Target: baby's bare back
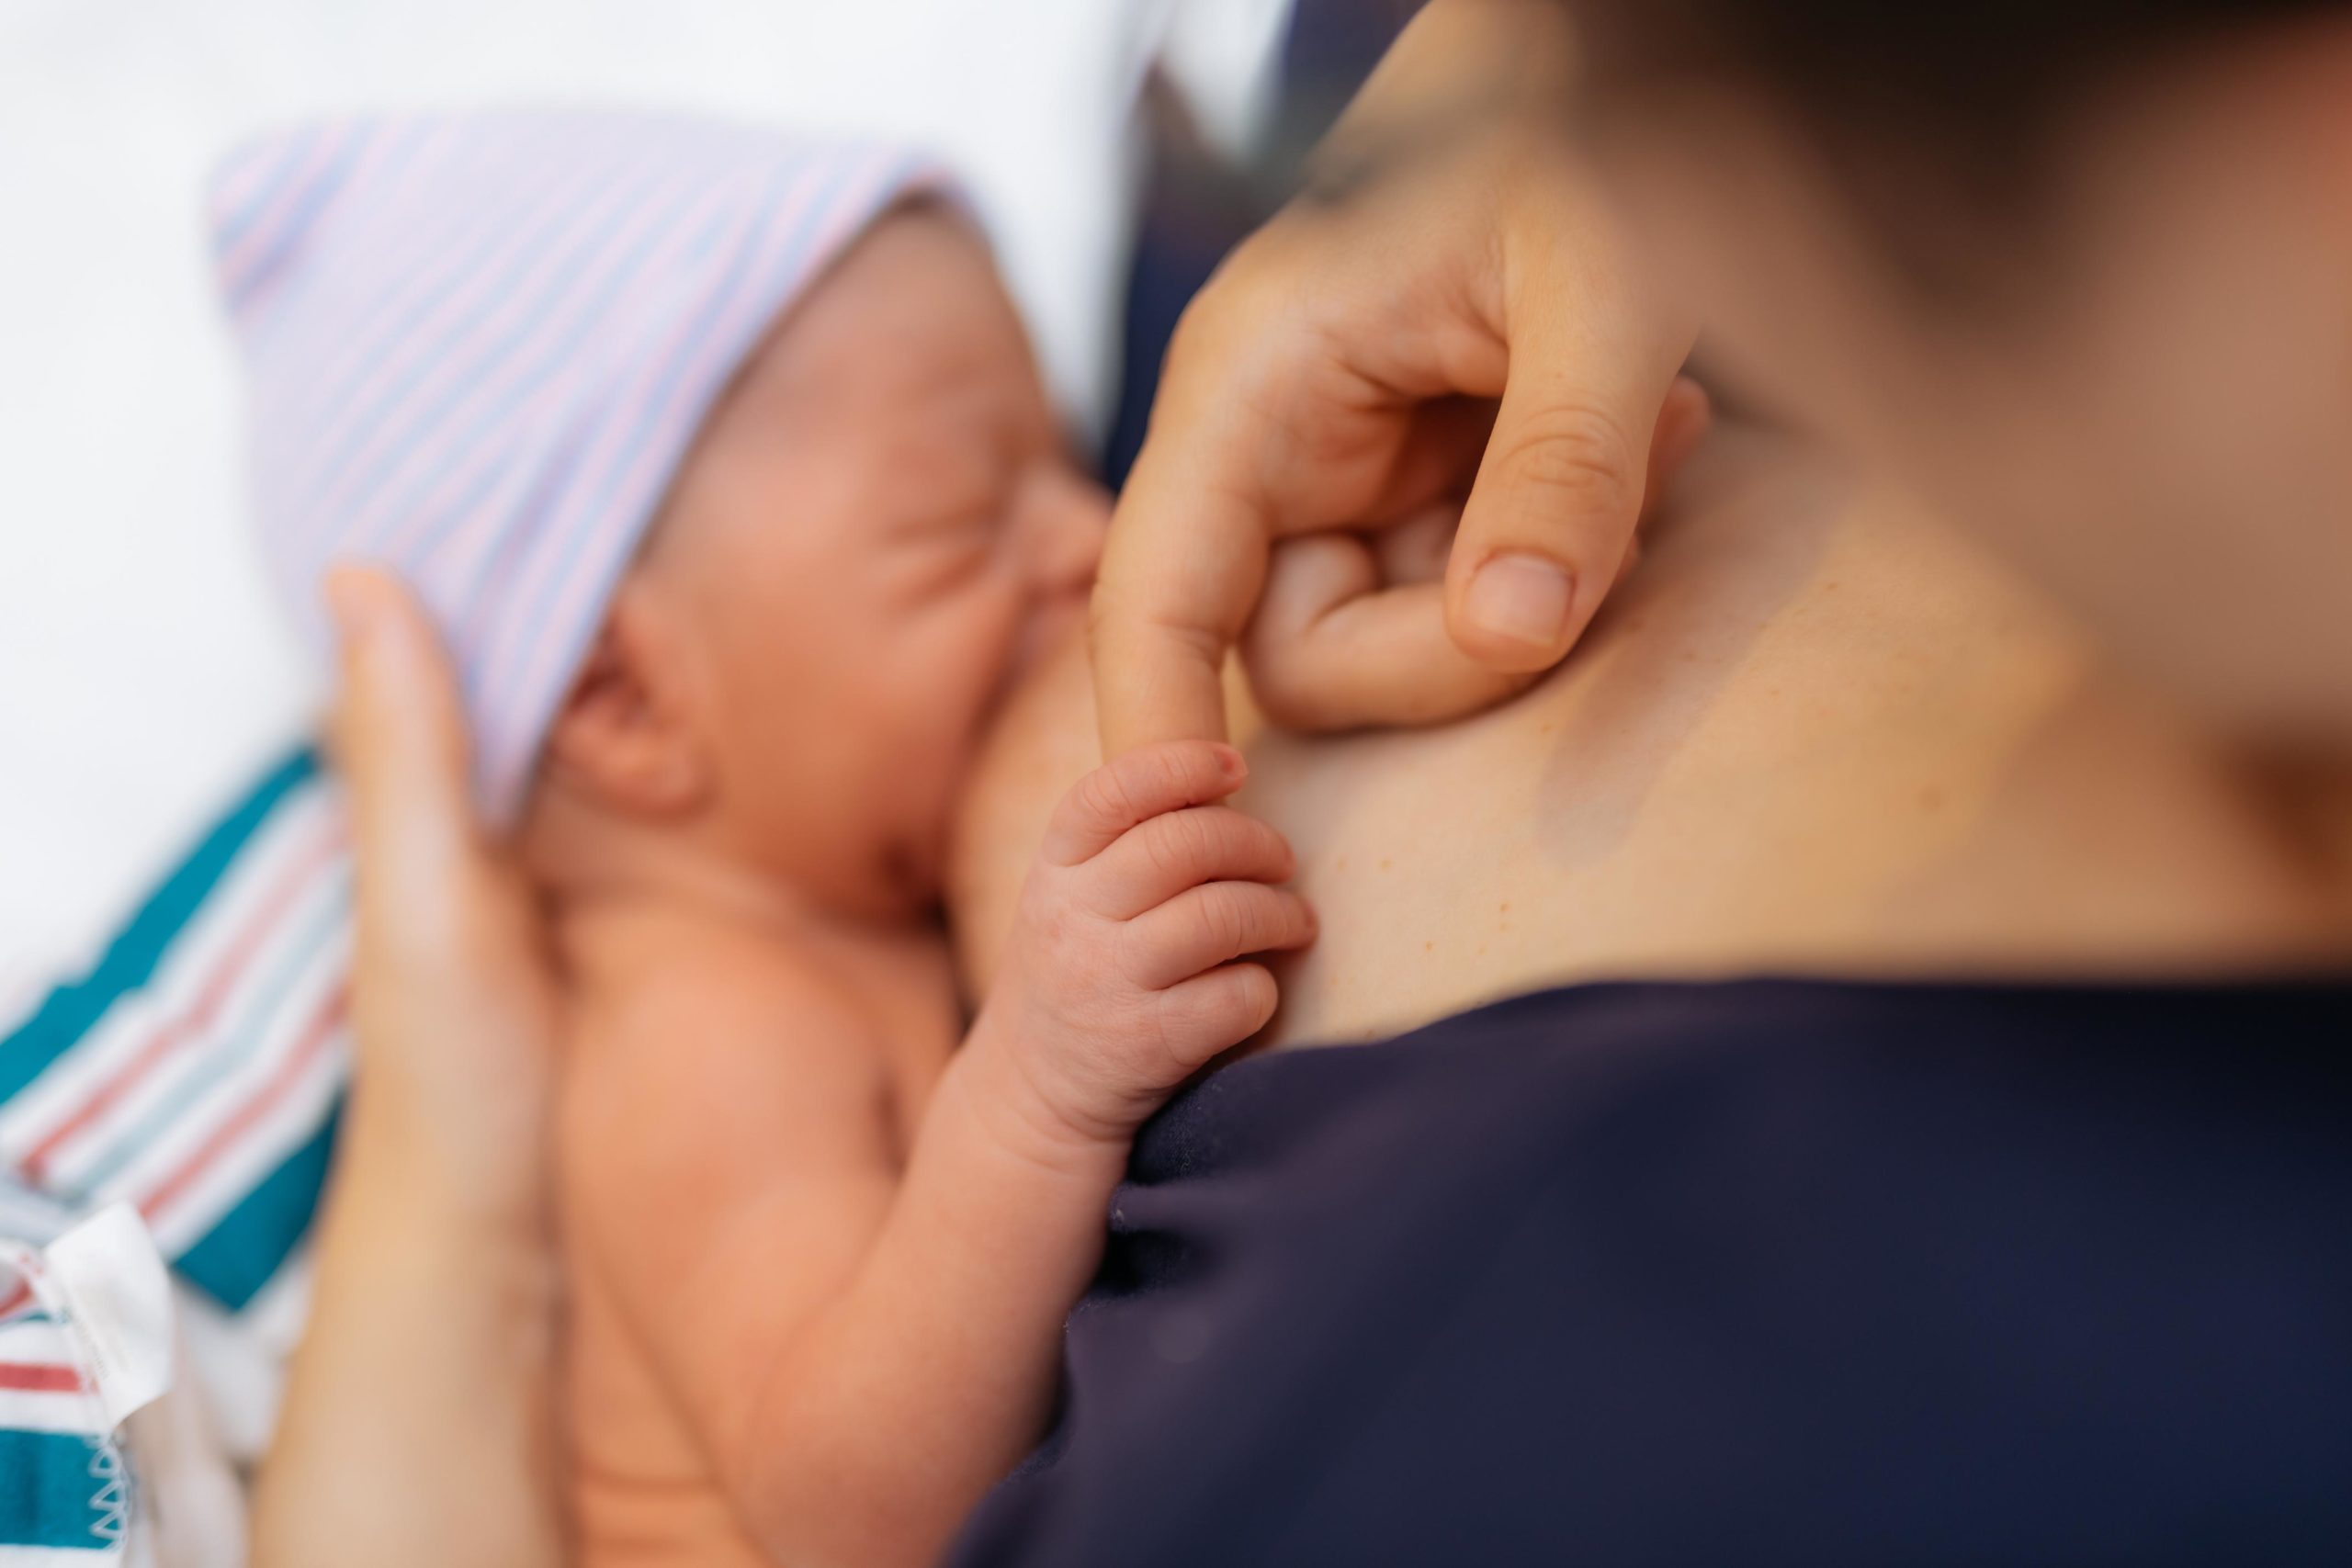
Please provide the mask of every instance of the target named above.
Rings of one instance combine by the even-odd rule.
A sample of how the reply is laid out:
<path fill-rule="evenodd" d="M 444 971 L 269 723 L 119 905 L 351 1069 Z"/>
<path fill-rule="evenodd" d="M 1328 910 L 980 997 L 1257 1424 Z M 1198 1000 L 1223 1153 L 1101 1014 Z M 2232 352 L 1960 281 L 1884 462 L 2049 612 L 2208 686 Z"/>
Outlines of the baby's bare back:
<path fill-rule="evenodd" d="M 695 910 L 647 907 L 567 920 L 564 942 L 577 985 L 566 1032 L 557 1117 L 557 1198 L 569 1289 L 564 1349 L 567 1459 L 579 1561 L 588 1565 L 760 1564 L 769 1560 L 744 1529 L 729 1483 L 746 1414 L 731 1394 L 753 1384 L 798 1314 L 837 1287 L 887 1206 L 911 1123 L 959 1027 L 941 941 L 931 934 L 802 931 Z"/>

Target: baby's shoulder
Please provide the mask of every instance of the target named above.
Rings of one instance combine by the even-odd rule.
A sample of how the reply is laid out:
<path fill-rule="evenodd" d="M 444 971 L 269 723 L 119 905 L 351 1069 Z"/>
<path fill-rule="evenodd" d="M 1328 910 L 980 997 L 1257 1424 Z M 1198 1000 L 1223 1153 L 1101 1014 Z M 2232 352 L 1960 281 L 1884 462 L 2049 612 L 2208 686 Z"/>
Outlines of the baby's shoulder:
<path fill-rule="evenodd" d="M 862 1002 L 808 954 L 784 945 L 739 941 L 715 931 L 676 943 L 653 931 L 636 953 L 605 952 L 596 974 L 578 976 L 558 1077 L 554 1125 L 560 1203 L 571 1247 L 600 1258 L 601 1278 L 640 1266 L 653 1235 L 675 1233 L 687 1217 L 723 1213 L 796 1181 L 884 1179 L 896 1160 L 892 1092 L 882 1035 Z"/>

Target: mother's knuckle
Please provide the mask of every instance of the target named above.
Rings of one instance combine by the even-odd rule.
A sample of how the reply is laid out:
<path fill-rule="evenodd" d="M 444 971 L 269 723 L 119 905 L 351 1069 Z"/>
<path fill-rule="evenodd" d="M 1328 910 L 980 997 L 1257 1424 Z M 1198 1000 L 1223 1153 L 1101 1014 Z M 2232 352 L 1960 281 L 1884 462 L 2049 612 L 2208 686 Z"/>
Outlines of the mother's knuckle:
<path fill-rule="evenodd" d="M 1498 457 L 1513 473 L 1543 488 L 1592 499 L 1596 503 L 1611 506 L 1632 500 L 1638 467 L 1632 440 L 1620 418 L 1591 403 L 1567 402 L 1549 406 L 1516 422 Z"/>

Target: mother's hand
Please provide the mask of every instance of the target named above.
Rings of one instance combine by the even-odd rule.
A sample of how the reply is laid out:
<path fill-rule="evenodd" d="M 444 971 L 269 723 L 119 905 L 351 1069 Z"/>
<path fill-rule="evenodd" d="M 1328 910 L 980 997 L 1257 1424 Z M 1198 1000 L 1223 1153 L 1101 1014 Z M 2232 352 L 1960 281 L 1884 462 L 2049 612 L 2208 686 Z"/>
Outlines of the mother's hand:
<path fill-rule="evenodd" d="M 1439 721 L 1487 705 L 1534 680 L 1570 649 L 1625 564 L 1651 481 L 1694 446 L 1706 419 L 1704 394 L 1678 377 L 1694 332 L 1647 284 L 1574 161 L 1559 122 L 1573 74 L 1573 43 L 1558 7 L 1521 0 L 1435 0 L 1405 33 L 1319 153 L 1320 178 L 1235 254 L 1187 311 L 1170 350 L 1148 436 L 1116 513 L 1095 598 L 1092 652 L 1106 754 L 1160 739 L 1225 735 L 1219 669 L 1258 605 L 1273 541 L 1306 533 L 1389 528 L 1469 490 L 1443 582 L 1399 581 L 1361 538 L 1323 546 L 1309 604 L 1289 604 L 1279 636 L 1253 637 L 1247 660 L 1261 704 L 1274 718 L 1306 728 Z"/>
<path fill-rule="evenodd" d="M 546 1177 L 556 993 L 526 885 L 477 832 L 469 801 L 465 728 L 449 671 L 422 612 L 395 581 L 368 570 L 345 570 L 329 587 L 345 649 L 335 752 L 349 789 L 359 865 L 354 1007 L 357 1038 L 354 1081 L 320 1224 L 311 1315 L 254 1500 L 254 1560 L 264 1567 L 554 1565 L 561 1561 L 550 1383 L 554 1299 Z"/>
<path fill-rule="evenodd" d="M 548 1111 L 558 999 L 541 917 L 521 871 L 478 829 L 469 789 L 469 741 L 451 672 L 424 615 L 397 580 L 368 568 L 340 569 L 327 590 L 344 641 L 343 680 L 333 748 L 350 795 L 358 864 L 354 1006 L 358 1055 L 350 1112 L 355 1131 L 390 1141 L 417 1178 L 446 1183 L 445 1201 L 477 1222 L 534 1238 L 545 1235 Z"/>

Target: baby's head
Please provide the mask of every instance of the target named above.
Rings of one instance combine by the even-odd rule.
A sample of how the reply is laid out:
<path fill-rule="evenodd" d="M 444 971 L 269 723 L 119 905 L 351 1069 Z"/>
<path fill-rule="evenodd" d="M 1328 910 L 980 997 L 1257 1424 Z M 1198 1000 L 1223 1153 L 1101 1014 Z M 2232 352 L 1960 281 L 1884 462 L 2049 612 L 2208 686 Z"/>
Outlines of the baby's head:
<path fill-rule="evenodd" d="M 1069 464 L 1020 323 L 980 236 L 918 161 L 881 150 L 820 146 L 741 129 L 618 115 L 532 114 L 311 127 L 232 159 L 215 186 L 221 281 L 254 369 L 257 501 L 278 580 L 314 627 L 320 574 L 336 558 L 383 559 L 411 582 L 439 618 L 465 679 L 484 808 L 558 886 L 609 881 L 645 869 L 784 883 L 822 906 L 883 916 L 929 899 L 949 803 L 978 728 L 1026 639 L 1083 602 L 1105 510 L 1100 492 Z"/>
<path fill-rule="evenodd" d="M 786 880 L 834 906 L 882 911 L 931 897 L 949 805 L 985 715 L 1026 640 L 1084 602 L 1104 519 L 1102 492 L 1069 465 L 1017 318 L 980 240 L 951 209 L 923 201 L 885 214 L 765 337 L 702 426 L 640 557 L 619 586 L 588 664 L 554 718 L 528 820 L 548 855 L 564 858 L 575 833 L 621 830 L 689 840 L 712 857 Z"/>

